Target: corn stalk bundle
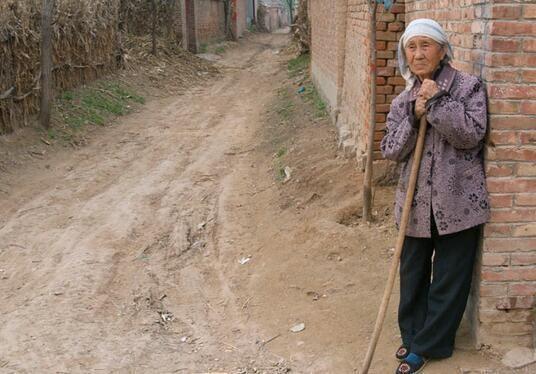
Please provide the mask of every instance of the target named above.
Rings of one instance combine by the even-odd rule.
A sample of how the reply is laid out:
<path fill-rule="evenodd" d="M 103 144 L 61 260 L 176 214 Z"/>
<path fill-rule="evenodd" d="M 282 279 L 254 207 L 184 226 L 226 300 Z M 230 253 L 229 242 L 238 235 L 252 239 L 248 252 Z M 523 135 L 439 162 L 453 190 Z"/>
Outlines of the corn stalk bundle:
<path fill-rule="evenodd" d="M 57 0 L 53 20 L 53 76 L 55 89 L 60 90 L 72 88 L 93 80 L 118 68 L 121 57 L 121 47 L 119 29 L 119 0 Z M 39 64 L 40 42 L 40 26 L 41 0 L 2 0 L 0 4 L 0 86 L 0 134 L 9 133 L 19 126 L 27 126 L 30 116 L 39 111 L 39 88 L 40 68 Z"/>
<path fill-rule="evenodd" d="M 180 43 L 182 36 L 181 0 L 120 0 L 120 12 L 121 26 L 122 30 L 132 35 L 141 36 L 151 34 L 153 23 L 153 17 L 156 17 L 157 30 L 157 36 L 170 39 Z"/>

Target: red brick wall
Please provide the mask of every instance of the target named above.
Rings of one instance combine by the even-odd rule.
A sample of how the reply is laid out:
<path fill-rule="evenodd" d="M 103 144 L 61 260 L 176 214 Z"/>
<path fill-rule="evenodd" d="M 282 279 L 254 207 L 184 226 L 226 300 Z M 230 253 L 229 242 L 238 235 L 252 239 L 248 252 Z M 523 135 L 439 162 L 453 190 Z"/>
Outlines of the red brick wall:
<path fill-rule="evenodd" d="M 241 38 L 246 30 L 247 26 L 246 22 L 247 18 L 247 2 L 252 0 L 234 0 L 233 28 L 233 32 L 236 38 Z"/>
<path fill-rule="evenodd" d="M 224 5 L 221 0 L 180 0 L 181 6 L 184 11 L 182 15 L 183 46 L 194 53 L 198 52 L 201 45 L 210 42 L 223 39 L 225 36 L 225 18 Z"/>
<path fill-rule="evenodd" d="M 374 159 L 381 159 L 380 142 L 384 133 L 386 117 L 391 103 L 394 98 L 405 89 L 405 80 L 400 76 L 397 61 L 397 53 L 398 43 L 405 27 L 405 13 L 404 0 L 398 0 L 388 11 L 384 11 L 383 6 L 378 6 L 377 23 L 377 85 L 376 110 L 377 114 L 376 119 L 376 126 L 374 150 Z"/>
<path fill-rule="evenodd" d="M 310 0 L 310 4 L 309 13 L 311 18 L 312 30 L 312 72 L 313 78 L 321 94 L 332 110 L 338 108 L 337 99 L 341 89 L 341 82 L 343 71 L 344 39 L 345 35 L 343 31 L 345 27 L 346 4 L 347 0 L 336 0 L 329 2 L 322 0 Z"/>
<path fill-rule="evenodd" d="M 491 194 L 492 208 L 491 222 L 486 229 L 482 265 L 481 299 L 479 316 L 482 323 L 481 337 L 484 342 L 499 340 L 508 343 L 535 347 L 536 332 L 534 316 L 536 285 L 536 68 L 536 4 L 520 4 L 516 1 L 502 0 L 499 4 L 487 6 L 475 12 L 485 20 L 483 46 L 485 52 L 482 77 L 487 82 L 491 130 L 487 158 L 488 187 Z M 504 262 L 497 262 L 500 257 Z"/>
<path fill-rule="evenodd" d="M 342 0 L 330 3 L 319 0 L 311 0 L 310 9 L 312 25 L 312 52 L 313 58 L 312 69 L 315 83 L 330 106 L 339 131 L 341 144 L 348 153 L 356 152 L 359 162 L 366 151 L 367 138 L 366 134 L 369 127 L 370 89 L 369 46 L 369 23 L 370 15 L 367 0 Z M 402 77 L 396 77 L 396 43 L 402 32 L 404 26 L 403 1 L 399 1 L 390 12 L 385 12 L 382 5 L 378 7 L 377 26 L 378 59 L 377 126 L 375 150 L 376 159 L 380 156 L 379 143 L 383 134 L 385 119 L 391 101 L 404 87 Z"/>
<path fill-rule="evenodd" d="M 483 59 L 482 43 L 484 22 L 477 15 L 477 9 L 482 9 L 488 1 L 479 0 L 406 0 L 406 19 L 407 23 L 418 18 L 432 18 L 441 24 L 448 35 L 451 44 L 454 50 L 454 66 L 459 69 L 476 75 L 480 75 Z"/>
<path fill-rule="evenodd" d="M 365 0 L 348 0 L 348 8 L 345 45 L 346 53 L 344 71 L 344 84 L 340 108 L 340 113 L 337 119 L 337 125 L 342 136 L 343 145 L 358 153 L 358 157 L 364 150 L 367 142 L 365 133 L 368 126 L 368 116 L 370 105 L 370 75 L 369 71 L 370 45 L 368 28 L 370 16 L 367 5 Z M 317 25 L 313 23 L 313 30 Z"/>
<path fill-rule="evenodd" d="M 225 37 L 225 15 L 223 2 L 219 0 L 195 0 L 196 14 L 196 22 L 198 43 L 208 43 Z"/>

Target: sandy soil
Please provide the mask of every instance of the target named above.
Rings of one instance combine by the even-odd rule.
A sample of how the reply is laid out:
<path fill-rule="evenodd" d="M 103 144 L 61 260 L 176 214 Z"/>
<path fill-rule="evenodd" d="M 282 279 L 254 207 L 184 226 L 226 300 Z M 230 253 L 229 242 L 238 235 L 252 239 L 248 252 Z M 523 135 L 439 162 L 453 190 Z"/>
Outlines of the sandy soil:
<path fill-rule="evenodd" d="M 144 109 L 93 135 L 87 146 L 74 150 L 64 149 L 0 175 L 0 373 L 353 373 L 360 367 L 376 315 L 396 234 L 390 213 L 393 188 L 379 188 L 376 192 L 376 223 L 367 226 L 359 220 L 361 176 L 352 161 L 337 152 L 335 131 L 326 119 L 314 119 L 287 76 L 285 47 L 288 35 L 254 35 L 227 52 L 219 63 L 224 75 L 181 96 L 150 102 Z M 430 363 L 426 373 L 479 373 L 499 366 L 488 353 L 470 350 L 463 335 L 453 359 Z M 399 342 L 395 309 L 397 298 L 395 291 L 371 373 L 393 373 L 397 363 L 391 358 Z M 282 119 L 280 109 L 285 92 L 292 98 L 292 116 Z M 285 184 L 276 177 L 280 165 L 292 168 L 291 180 Z M 289 330 L 299 323 L 305 323 L 305 330 L 295 333 Z"/>

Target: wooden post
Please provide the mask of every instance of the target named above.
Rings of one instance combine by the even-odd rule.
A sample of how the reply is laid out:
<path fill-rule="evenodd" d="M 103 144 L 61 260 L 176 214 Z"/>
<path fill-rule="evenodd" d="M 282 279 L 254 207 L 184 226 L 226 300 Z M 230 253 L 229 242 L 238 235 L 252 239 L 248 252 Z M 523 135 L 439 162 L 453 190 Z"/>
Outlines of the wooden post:
<path fill-rule="evenodd" d="M 41 52 L 40 56 L 41 72 L 41 81 L 40 114 L 39 118 L 41 126 L 47 129 L 50 127 L 50 122 L 52 95 L 52 19 L 55 2 L 55 0 L 43 0 L 41 23 Z"/>
<path fill-rule="evenodd" d="M 364 179 L 363 194 L 363 218 L 366 222 L 370 222 L 372 218 L 371 210 L 372 206 L 372 194 L 373 156 L 374 138 L 376 119 L 376 78 L 377 74 L 376 63 L 376 22 L 377 4 L 375 0 L 369 0 L 369 6 L 371 17 L 369 25 L 370 41 L 370 74 L 371 78 L 370 95 L 369 129 L 368 140 L 368 146 L 366 158 L 366 163 Z"/>

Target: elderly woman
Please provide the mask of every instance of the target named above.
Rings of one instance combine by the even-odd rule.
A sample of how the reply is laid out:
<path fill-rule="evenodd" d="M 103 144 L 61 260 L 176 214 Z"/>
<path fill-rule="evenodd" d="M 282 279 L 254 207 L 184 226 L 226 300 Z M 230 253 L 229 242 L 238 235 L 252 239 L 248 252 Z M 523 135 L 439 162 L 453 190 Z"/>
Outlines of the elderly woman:
<path fill-rule="evenodd" d="M 429 358 L 445 358 L 452 355 L 456 331 L 463 315 L 470 289 L 475 255 L 478 246 L 480 226 L 488 220 L 489 209 L 482 158 L 482 152 L 487 120 L 485 88 L 477 77 L 456 70 L 448 64 L 452 58 L 452 51 L 444 32 L 438 23 L 429 19 L 417 19 L 409 24 L 399 43 L 399 68 L 407 83 L 406 90 L 393 100 L 387 119 L 386 134 L 381 143 L 381 149 L 385 158 L 400 162 L 400 178 L 396 194 L 395 217 L 399 226 L 414 153 L 420 118 L 425 115 L 428 125 L 421 164 L 401 258 L 400 271 L 400 301 L 398 315 L 402 344 L 395 354 L 401 362 L 396 373 L 419 373 Z"/>

